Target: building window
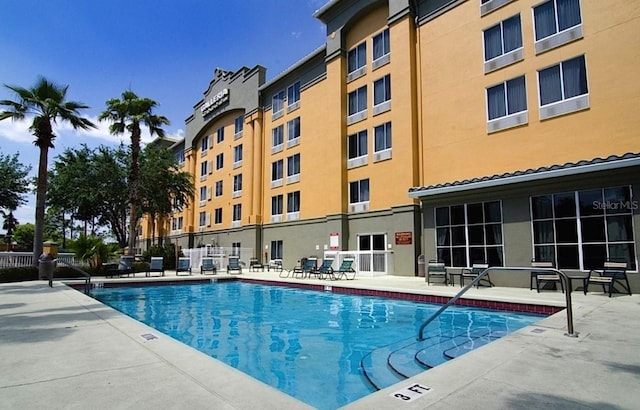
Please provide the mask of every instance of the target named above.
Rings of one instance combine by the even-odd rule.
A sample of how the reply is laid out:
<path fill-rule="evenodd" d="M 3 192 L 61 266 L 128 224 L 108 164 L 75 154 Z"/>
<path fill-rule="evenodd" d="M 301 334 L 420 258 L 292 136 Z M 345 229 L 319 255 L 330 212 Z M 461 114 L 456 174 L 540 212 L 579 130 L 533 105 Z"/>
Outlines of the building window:
<path fill-rule="evenodd" d="M 349 187 L 349 203 L 354 204 L 366 202 L 369 202 L 370 193 L 369 188 L 369 179 L 365 179 L 357 181 L 350 182 Z"/>
<path fill-rule="evenodd" d="M 483 16 L 511 2 L 516 0 L 481 0 L 480 14 Z"/>
<path fill-rule="evenodd" d="M 241 242 L 232 242 L 231 256 L 235 256 L 240 257 L 241 255 Z"/>
<path fill-rule="evenodd" d="M 287 213 L 292 213 L 299 212 L 300 210 L 300 191 L 296 191 L 287 194 Z"/>
<path fill-rule="evenodd" d="M 294 155 L 287 158 L 287 178 L 298 175 L 300 174 L 300 155 L 299 153 Z"/>
<path fill-rule="evenodd" d="M 391 84 L 390 76 L 388 73 L 387 75 L 375 81 L 373 85 L 374 90 L 373 103 L 373 115 L 375 115 L 390 110 L 391 90 Z"/>
<path fill-rule="evenodd" d="M 202 186 L 201 188 L 200 186 L 200 206 L 203 206 L 205 203 L 207 199 L 207 188 L 206 186 Z"/>
<path fill-rule="evenodd" d="M 300 82 L 297 82 L 287 88 L 287 101 L 288 109 L 291 110 L 295 108 L 299 107 L 300 97 Z"/>
<path fill-rule="evenodd" d="M 201 178 L 206 178 L 206 176 L 208 173 L 208 161 L 204 161 L 202 162 L 201 163 L 201 173 L 200 171 L 201 180 L 203 179 Z"/>
<path fill-rule="evenodd" d="M 201 141 L 201 154 L 203 155 L 207 152 L 209 145 L 209 136 L 205 136 Z"/>
<path fill-rule="evenodd" d="M 217 131 L 217 143 L 220 143 L 224 141 L 224 127 L 219 127 Z"/>
<path fill-rule="evenodd" d="M 521 76 L 507 81 L 487 89 L 488 132 L 493 132 L 508 128 L 528 123 L 526 95 L 525 77 Z"/>
<path fill-rule="evenodd" d="M 277 259 L 281 260 L 283 256 L 283 241 L 281 240 L 274 240 L 276 241 L 271 241 L 271 249 L 270 258 L 273 260 Z"/>
<path fill-rule="evenodd" d="M 215 196 L 218 197 L 223 195 L 223 182 L 222 180 L 215 182 Z"/>
<path fill-rule="evenodd" d="M 347 139 L 348 162 L 347 167 L 351 168 L 364 165 L 367 163 L 368 145 L 368 134 L 366 129 L 355 134 L 349 135 Z"/>
<path fill-rule="evenodd" d="M 390 54 L 390 50 L 389 29 L 385 29 L 385 30 L 378 34 L 373 37 L 373 61 L 375 66 L 375 62 Z"/>
<path fill-rule="evenodd" d="M 243 131 L 244 119 L 244 115 L 239 115 L 241 116 L 236 117 L 234 121 L 234 137 L 237 137 L 241 135 Z"/>
<path fill-rule="evenodd" d="M 183 226 L 183 217 L 181 216 L 177 218 L 172 218 L 172 231 L 178 231 L 182 230 Z"/>
<path fill-rule="evenodd" d="M 271 215 L 274 216 L 281 216 L 283 212 L 283 195 L 272 196 L 271 207 Z"/>
<path fill-rule="evenodd" d="M 392 148 L 392 131 L 391 122 L 387 122 L 383 124 L 374 128 L 374 152 L 378 152 L 390 149 Z"/>
<path fill-rule="evenodd" d="M 285 91 L 283 90 L 275 94 L 272 98 L 272 115 L 275 115 L 280 113 L 283 111 L 284 107 Z"/>
<path fill-rule="evenodd" d="M 180 166 L 184 165 L 185 159 L 185 157 L 184 150 L 181 150 L 174 153 L 174 156 L 178 165 Z"/>
<path fill-rule="evenodd" d="M 298 145 L 299 141 L 300 133 L 300 117 L 297 117 L 287 122 L 287 130 L 288 134 L 287 143 L 287 147 L 292 147 L 290 146 Z"/>
<path fill-rule="evenodd" d="M 587 77 L 585 59 L 584 55 L 563 62 L 557 65 L 538 71 L 540 103 L 541 108 L 540 113 L 541 120 L 543 119 L 589 108 Z M 552 109 L 545 109 L 546 106 L 552 106 Z"/>
<path fill-rule="evenodd" d="M 361 68 L 365 68 L 366 64 L 366 43 L 364 42 L 349 51 L 347 56 L 348 74 L 352 74 Z"/>
<path fill-rule="evenodd" d="M 503 254 L 502 213 L 500 201 L 489 202 L 440 207 L 435 209 L 436 245 L 437 259 L 442 261 L 448 266 L 468 267 L 475 263 L 487 263 L 491 266 L 503 266 L 504 261 Z"/>
<path fill-rule="evenodd" d="M 283 133 L 284 129 L 283 125 L 278 126 L 272 129 L 272 152 L 273 154 L 273 149 L 280 148 L 282 148 L 283 142 L 284 142 L 283 137 Z"/>
<path fill-rule="evenodd" d="M 216 170 L 223 168 L 224 164 L 224 155 L 225 154 L 221 153 L 217 155 L 216 156 Z"/>
<path fill-rule="evenodd" d="M 233 217 L 232 221 L 235 222 L 240 222 L 242 217 L 242 208 L 241 204 L 234 204 L 233 207 Z"/>
<path fill-rule="evenodd" d="M 233 176 L 233 189 L 234 197 L 239 196 L 242 190 L 242 174 L 238 174 Z"/>
<path fill-rule="evenodd" d="M 242 164 L 243 154 L 243 148 L 242 144 L 241 144 L 234 147 L 234 169 Z"/>
<path fill-rule="evenodd" d="M 199 227 L 203 227 L 207 225 L 207 213 L 203 211 L 199 213 Z"/>
<path fill-rule="evenodd" d="M 214 223 L 217 224 L 221 224 L 222 222 L 222 208 L 216 208 L 214 211 Z"/>
<path fill-rule="evenodd" d="M 630 186 L 617 187 L 570 192 L 531 197 L 531 216 L 533 232 L 534 256 L 537 260 L 546 260 L 553 261 L 559 269 L 573 269 L 588 270 L 602 267 L 606 259 L 626 261 L 631 270 L 636 270 L 633 223 L 633 210 L 638 207 L 632 199 Z"/>
<path fill-rule="evenodd" d="M 536 41 L 581 24 L 580 5 L 580 0 L 550 0 L 540 5 L 534 7 L 534 12 Z"/>
<path fill-rule="evenodd" d="M 272 188 L 283 185 L 282 184 L 283 174 L 283 160 L 279 160 L 272 163 L 271 188 L 272 186 Z"/>
<path fill-rule="evenodd" d="M 349 93 L 348 96 L 348 117 L 347 121 L 348 125 L 366 118 L 367 102 L 367 87 L 363 86 L 356 90 Z"/>
<path fill-rule="evenodd" d="M 520 15 L 518 14 L 484 31 L 484 47 L 485 73 L 492 71 L 522 60 L 524 58 L 521 23 Z"/>

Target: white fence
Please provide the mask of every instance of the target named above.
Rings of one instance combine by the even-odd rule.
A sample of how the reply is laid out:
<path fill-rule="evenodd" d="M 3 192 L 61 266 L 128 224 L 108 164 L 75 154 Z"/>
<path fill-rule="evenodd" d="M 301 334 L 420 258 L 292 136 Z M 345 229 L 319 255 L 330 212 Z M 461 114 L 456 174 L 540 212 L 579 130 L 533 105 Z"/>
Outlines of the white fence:
<path fill-rule="evenodd" d="M 33 252 L 0 252 L 0 268 L 10 267 L 33 266 Z M 76 259 L 74 254 L 70 253 L 60 253 L 57 257 L 58 260 L 68 265 L 76 265 L 80 264 L 80 261 Z"/>
<path fill-rule="evenodd" d="M 248 268 L 249 266 L 250 260 L 253 256 L 253 248 L 242 248 L 220 247 L 207 246 L 202 248 L 182 249 L 182 251 L 185 256 L 190 258 L 190 262 L 192 269 L 196 271 L 200 270 L 202 258 L 205 257 L 210 257 L 214 259 L 215 266 L 219 270 L 226 270 L 230 256 L 239 257 L 241 265 Z"/>
<path fill-rule="evenodd" d="M 392 251 L 324 251 L 324 258 L 334 258 L 332 268 L 337 270 L 345 258 L 354 258 L 354 269 L 358 275 L 366 277 L 374 277 L 394 274 L 393 255 Z"/>

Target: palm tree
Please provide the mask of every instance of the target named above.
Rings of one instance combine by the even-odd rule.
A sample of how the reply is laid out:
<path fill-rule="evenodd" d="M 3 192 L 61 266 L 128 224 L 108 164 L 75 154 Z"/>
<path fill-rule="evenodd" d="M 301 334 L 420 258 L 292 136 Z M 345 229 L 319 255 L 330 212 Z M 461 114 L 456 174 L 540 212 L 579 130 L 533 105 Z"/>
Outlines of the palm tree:
<path fill-rule="evenodd" d="M 129 204 L 130 208 L 129 235 L 129 251 L 131 255 L 135 248 L 136 227 L 138 218 L 137 213 L 140 205 L 138 188 L 139 180 L 139 162 L 141 138 L 141 123 L 149 129 L 151 135 L 157 134 L 160 138 L 165 136 L 161 125 L 169 125 L 169 121 L 166 117 L 153 114 L 153 109 L 158 105 L 155 101 L 148 98 L 139 98 L 131 89 L 122 93 L 122 99 L 113 98 L 106 102 L 107 109 L 99 116 L 100 121 L 107 120 L 112 122 L 109 128 L 111 134 L 116 135 L 122 134 L 126 131 L 130 132 L 131 142 L 131 163 L 129 173 Z"/>
<path fill-rule="evenodd" d="M 34 143 L 40 150 L 36 192 L 36 206 L 33 254 L 33 263 L 37 266 L 38 258 L 42 254 L 44 227 L 45 205 L 47 186 L 48 148 L 54 148 L 53 143 L 56 137 L 51 126 L 60 120 L 69 123 L 75 129 L 82 129 L 87 130 L 96 126 L 87 119 L 80 116 L 79 110 L 90 108 L 80 102 L 66 101 L 68 86 L 61 86 L 44 78 L 40 77 L 32 88 L 4 85 L 16 95 L 16 101 L 6 100 L 0 101 L 0 106 L 4 106 L 6 110 L 0 112 L 0 120 L 9 119 L 20 121 L 29 116 L 34 118 L 29 129 L 36 137 Z"/>

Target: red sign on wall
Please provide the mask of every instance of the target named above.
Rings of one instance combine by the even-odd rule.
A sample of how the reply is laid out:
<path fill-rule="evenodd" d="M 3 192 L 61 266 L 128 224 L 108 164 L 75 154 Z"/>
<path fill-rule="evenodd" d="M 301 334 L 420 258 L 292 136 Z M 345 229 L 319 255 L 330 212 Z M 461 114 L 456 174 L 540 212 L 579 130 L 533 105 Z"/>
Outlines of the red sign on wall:
<path fill-rule="evenodd" d="M 396 232 L 395 235 L 395 244 L 398 245 L 411 245 L 412 243 L 412 232 L 408 231 L 410 232 Z"/>

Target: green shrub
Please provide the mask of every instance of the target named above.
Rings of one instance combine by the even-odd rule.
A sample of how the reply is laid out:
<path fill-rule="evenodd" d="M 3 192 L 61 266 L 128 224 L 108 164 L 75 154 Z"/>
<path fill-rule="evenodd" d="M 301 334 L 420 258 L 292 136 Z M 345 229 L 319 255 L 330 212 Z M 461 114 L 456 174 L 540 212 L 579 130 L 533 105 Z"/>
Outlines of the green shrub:
<path fill-rule="evenodd" d="M 7 283 L 29 281 L 38 280 L 38 268 L 33 266 L 26 266 L 22 267 L 0 268 L 0 283 Z"/>
<path fill-rule="evenodd" d="M 163 257 L 164 265 L 164 269 L 175 269 L 176 265 L 175 250 L 175 244 L 167 244 L 162 247 L 157 245 L 151 246 L 148 250 L 144 251 L 142 255 L 142 259 L 149 262 L 151 257 Z"/>

